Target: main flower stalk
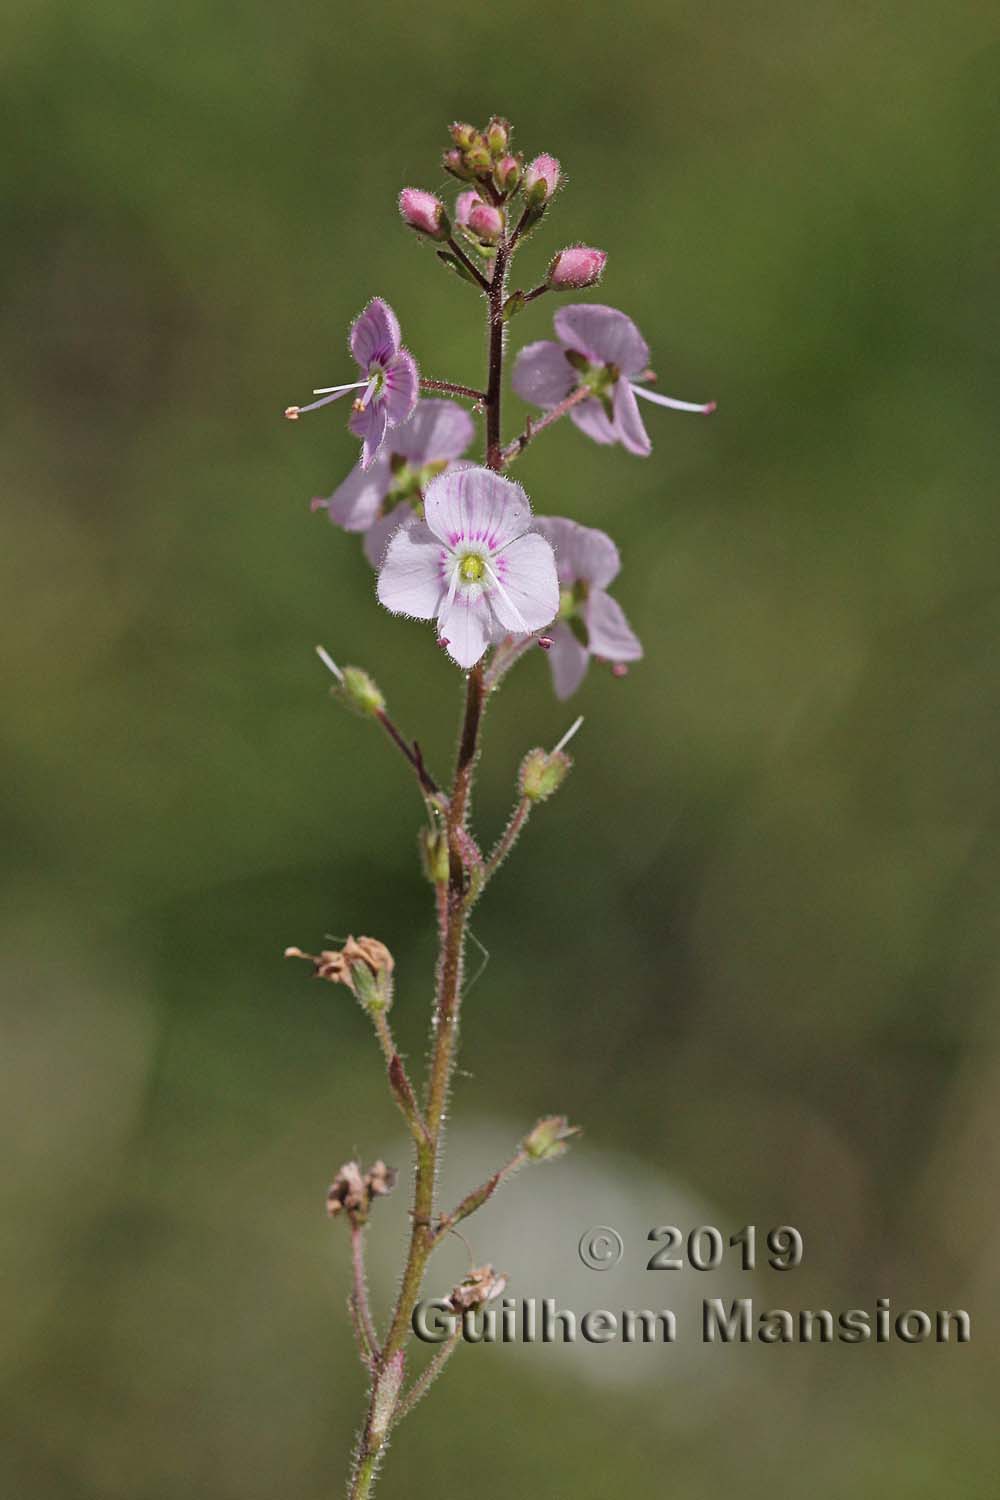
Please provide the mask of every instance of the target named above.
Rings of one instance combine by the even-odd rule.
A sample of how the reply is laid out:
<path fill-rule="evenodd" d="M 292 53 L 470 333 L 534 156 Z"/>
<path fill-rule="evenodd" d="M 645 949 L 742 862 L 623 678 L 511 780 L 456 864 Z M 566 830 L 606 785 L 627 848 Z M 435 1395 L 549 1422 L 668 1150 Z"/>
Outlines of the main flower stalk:
<path fill-rule="evenodd" d="M 433 1227 L 436 1183 L 443 1122 L 455 1064 L 468 910 L 468 874 L 460 840 L 466 828 L 488 692 L 481 660 L 467 676 L 464 712 L 454 775 L 445 818 L 450 872 L 438 899 L 445 916 L 440 926 L 433 1041 L 424 1108 L 427 1140 L 417 1144 L 410 1238 L 404 1271 L 388 1334 L 375 1362 L 367 1415 L 356 1452 L 349 1500 L 365 1500 L 373 1491 L 378 1464 L 402 1385 L 396 1369 L 409 1337 L 412 1317 L 435 1240 Z M 509 250 L 505 239 L 498 246 L 487 302 L 488 332 L 488 364 L 485 406 L 486 467 L 500 472 L 504 462 L 501 440 L 501 406 L 505 326 L 503 315 Z M 379 1420 L 387 1393 L 392 1404 L 388 1426 Z"/>

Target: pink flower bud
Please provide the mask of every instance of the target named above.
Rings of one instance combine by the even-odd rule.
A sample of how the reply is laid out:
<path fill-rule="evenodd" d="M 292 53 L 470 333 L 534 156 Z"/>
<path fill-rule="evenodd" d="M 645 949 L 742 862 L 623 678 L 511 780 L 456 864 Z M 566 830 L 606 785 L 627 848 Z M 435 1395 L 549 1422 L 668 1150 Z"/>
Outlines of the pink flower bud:
<path fill-rule="evenodd" d="M 455 205 L 455 217 L 457 224 L 468 227 L 470 214 L 473 207 L 482 201 L 478 193 L 474 190 L 467 190 L 458 195 Z"/>
<path fill-rule="evenodd" d="M 503 216 L 496 207 L 480 201 L 470 207 L 468 226 L 481 240 L 490 241 L 498 240 L 503 230 Z"/>
<path fill-rule="evenodd" d="M 516 188 L 521 174 L 521 164 L 517 158 L 509 154 L 503 156 L 498 162 L 494 171 L 494 180 L 501 192 L 508 192 Z"/>
<path fill-rule="evenodd" d="M 548 269 L 547 283 L 550 288 L 556 290 L 583 289 L 594 285 L 600 280 L 607 258 L 606 252 L 587 246 L 571 246 L 561 251 L 555 256 Z"/>
<path fill-rule="evenodd" d="M 399 195 L 399 209 L 405 223 L 415 230 L 438 240 L 447 239 L 449 231 L 447 218 L 443 204 L 433 193 L 413 188 L 406 188 Z"/>
<path fill-rule="evenodd" d="M 557 159 L 550 155 L 544 154 L 537 157 L 529 164 L 524 177 L 524 190 L 529 199 L 541 203 L 547 203 L 556 191 L 560 180 L 560 165 Z"/>

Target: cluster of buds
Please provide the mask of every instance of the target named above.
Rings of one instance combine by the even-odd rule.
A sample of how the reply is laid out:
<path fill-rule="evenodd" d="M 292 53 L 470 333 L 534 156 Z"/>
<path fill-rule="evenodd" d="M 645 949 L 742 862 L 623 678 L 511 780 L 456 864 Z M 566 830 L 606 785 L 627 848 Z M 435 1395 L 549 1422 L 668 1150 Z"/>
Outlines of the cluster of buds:
<path fill-rule="evenodd" d="M 405 188 L 400 194 L 399 209 L 405 223 L 418 233 L 433 240 L 449 242 L 455 232 L 488 258 L 506 231 L 511 202 L 521 195 L 518 234 L 525 233 L 539 221 L 561 182 L 561 169 L 558 160 L 549 154 L 538 155 L 526 165 L 522 154 L 511 151 L 512 129 L 509 122 L 495 115 L 482 130 L 464 122 L 451 125 L 452 146 L 444 152 L 443 165 L 450 175 L 471 186 L 456 199 L 453 225 L 444 203 L 434 194 L 423 189 Z M 549 270 L 549 287 L 569 289 L 593 285 L 599 277 L 605 257 L 602 252 L 585 247 L 569 247 Z M 444 251 L 438 254 L 456 269 Z M 586 264 L 590 279 L 582 279 Z"/>
<path fill-rule="evenodd" d="M 346 1214 L 354 1227 L 361 1227 L 366 1222 L 372 1203 L 376 1198 L 388 1195 L 395 1185 L 397 1172 L 379 1159 L 363 1174 L 358 1160 L 352 1160 L 342 1165 L 327 1192 L 326 1207 L 328 1216 L 333 1219 L 342 1213 Z"/>
<path fill-rule="evenodd" d="M 506 1275 L 498 1275 L 489 1264 L 470 1271 L 466 1277 L 452 1291 L 447 1300 L 452 1310 L 458 1313 L 463 1313 L 476 1310 L 502 1294 L 506 1287 L 507 1279 Z"/>
<path fill-rule="evenodd" d="M 346 986 L 368 1012 L 389 1010 L 393 997 L 392 978 L 394 960 L 388 948 L 378 940 L 363 936 L 357 939 L 350 935 L 340 950 L 324 950 L 315 956 L 296 947 L 286 948 L 284 957 L 304 959 L 313 964 L 315 978 Z"/>
<path fill-rule="evenodd" d="M 552 1116 L 540 1120 L 522 1142 L 522 1149 L 528 1157 L 535 1161 L 551 1160 L 563 1155 L 568 1150 L 567 1141 L 572 1137 L 580 1133 L 580 1127 L 570 1126 L 566 1116 Z"/>

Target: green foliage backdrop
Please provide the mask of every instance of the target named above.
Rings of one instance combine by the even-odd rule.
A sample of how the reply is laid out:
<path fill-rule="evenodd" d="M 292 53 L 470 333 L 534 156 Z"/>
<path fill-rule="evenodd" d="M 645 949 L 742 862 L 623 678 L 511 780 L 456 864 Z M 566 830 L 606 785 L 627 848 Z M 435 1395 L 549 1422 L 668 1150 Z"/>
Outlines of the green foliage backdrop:
<path fill-rule="evenodd" d="M 668 392 L 720 402 L 711 422 L 651 410 L 649 461 L 591 447 L 565 423 L 517 464 L 537 508 L 608 526 L 626 559 L 618 592 L 649 654 L 625 682 L 591 671 L 572 780 L 536 819 L 476 923 L 492 961 L 470 997 L 454 1127 L 498 1119 L 512 1137 L 550 1108 L 585 1122 L 580 1163 L 618 1151 L 630 1193 L 656 1178 L 712 1204 L 722 1226 L 797 1222 L 809 1247 L 801 1273 L 758 1294 L 782 1305 L 966 1305 L 975 1319 L 970 1347 L 717 1350 L 725 1379 L 590 1383 L 466 1349 L 390 1455 L 384 1497 L 631 1494 L 985 1497 L 995 1490 L 998 893 L 1000 697 L 996 665 L 997 16 L 979 3 L 551 3 L 205 4 L 15 0 L 5 13 L 2 292 L 4 831 L 2 1116 L 12 1164 L 3 1181 L 5 1494 L 35 1500 L 311 1500 L 337 1493 L 363 1390 L 344 1317 L 344 1246 L 321 1212 L 325 1183 L 352 1149 L 374 1156 L 399 1136 L 362 1015 L 278 955 L 330 932 L 376 932 L 397 953 L 399 1031 L 415 1059 L 422 1051 L 433 956 L 428 903 L 414 866 L 418 799 L 390 749 L 327 702 L 313 642 L 369 667 L 438 765 L 452 750 L 460 681 L 425 628 L 380 614 L 359 551 L 307 509 L 355 460 L 338 409 L 291 427 L 282 407 L 342 375 L 347 322 L 373 292 L 390 299 L 427 374 L 477 383 L 483 364 L 480 303 L 399 226 L 394 198 L 405 183 L 436 188 L 447 120 L 507 113 L 524 148 L 558 154 L 570 181 L 527 264 L 578 238 L 609 250 L 603 297 L 637 318 Z M 485 829 L 502 826 L 520 752 L 567 727 L 540 655 L 519 670 L 492 710 L 477 809 Z M 562 1257 L 603 1210 L 599 1191 L 566 1218 Z M 518 342 L 547 334 L 546 298 L 514 325 Z"/>

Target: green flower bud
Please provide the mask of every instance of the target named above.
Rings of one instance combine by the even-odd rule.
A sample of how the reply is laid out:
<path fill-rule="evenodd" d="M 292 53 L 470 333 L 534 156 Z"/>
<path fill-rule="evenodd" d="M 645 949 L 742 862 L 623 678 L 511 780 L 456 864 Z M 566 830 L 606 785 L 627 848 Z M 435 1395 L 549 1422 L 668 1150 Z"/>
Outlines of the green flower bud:
<path fill-rule="evenodd" d="M 438 884 L 448 881 L 450 872 L 450 861 L 447 834 L 443 828 L 425 828 L 421 829 L 419 841 L 422 868 L 426 877 L 431 883 Z"/>
<path fill-rule="evenodd" d="M 546 800 L 558 790 L 572 766 L 572 759 L 561 750 L 549 752 L 540 747 L 528 752 L 521 764 L 519 778 L 520 795 L 533 803 Z"/>
<path fill-rule="evenodd" d="M 534 1160 L 553 1159 L 565 1153 L 568 1148 L 566 1143 L 569 1138 L 579 1133 L 579 1127 L 569 1126 L 566 1116 L 553 1116 L 541 1120 L 525 1138 L 522 1144 L 522 1150 Z"/>
<path fill-rule="evenodd" d="M 372 678 L 363 670 L 357 667 L 348 666 L 342 669 L 341 679 L 333 690 L 349 707 L 364 717 L 374 717 L 385 711 L 385 700 Z"/>
<path fill-rule="evenodd" d="M 493 156 L 498 157 L 503 156 L 507 151 L 509 143 L 511 130 L 509 122 L 499 117 L 493 116 L 488 124 L 485 133 L 487 146 Z"/>

